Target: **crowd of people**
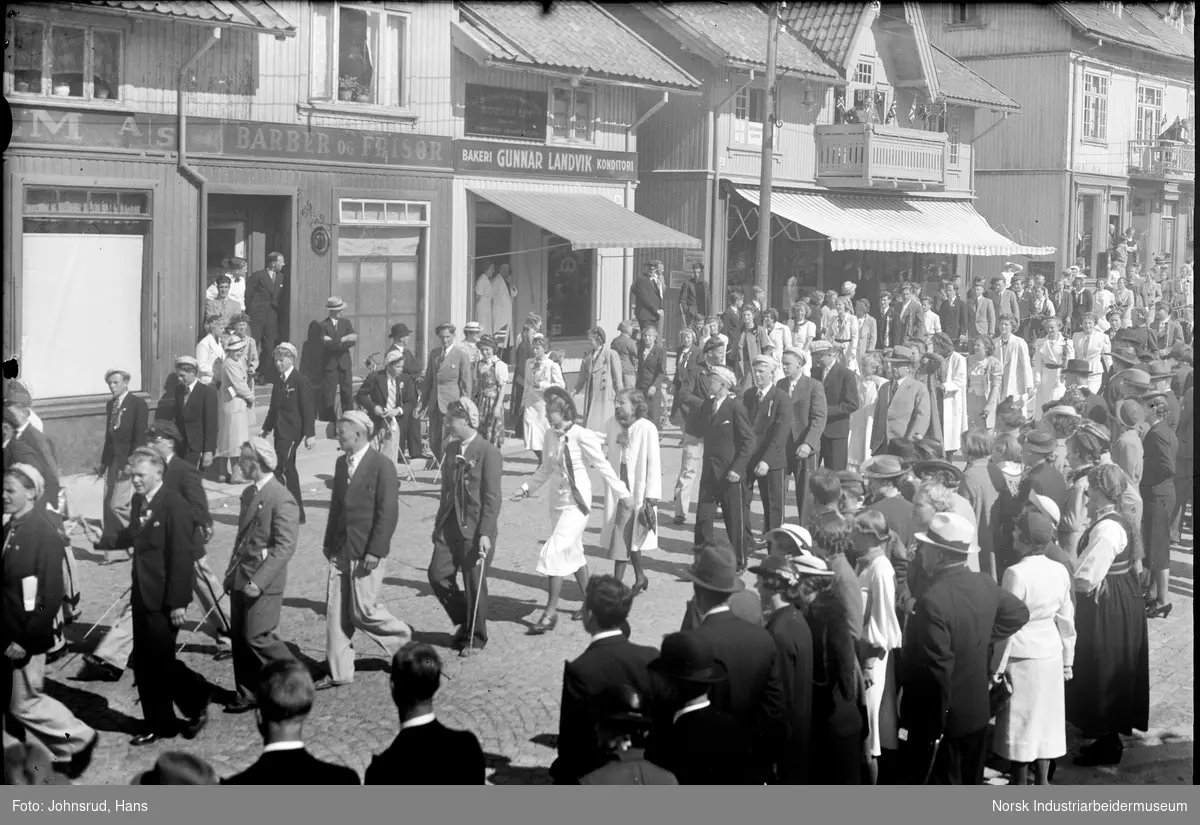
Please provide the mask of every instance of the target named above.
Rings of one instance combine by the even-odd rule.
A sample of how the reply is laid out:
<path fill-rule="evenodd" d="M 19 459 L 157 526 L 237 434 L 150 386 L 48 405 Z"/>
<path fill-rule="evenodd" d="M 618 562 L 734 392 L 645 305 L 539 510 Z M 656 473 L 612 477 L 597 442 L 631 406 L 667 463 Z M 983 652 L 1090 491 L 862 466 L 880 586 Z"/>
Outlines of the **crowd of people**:
<path fill-rule="evenodd" d="M 259 764 L 229 782 L 358 782 L 358 777 L 303 753 L 302 724 L 317 691 L 339 689 L 355 679 L 354 633 L 367 634 L 389 654 L 402 736 L 367 769 L 366 783 L 482 783 L 484 759 L 474 736 L 441 728 L 431 711 L 442 663 L 380 599 L 399 514 L 399 469 L 418 457 L 439 469 L 440 493 L 428 579 L 455 630 L 453 646 L 464 657 L 488 645 L 487 573 L 497 549 L 505 436 L 518 435 L 539 465 L 509 497 L 516 503 L 548 487 L 549 526 L 535 569 L 546 579 L 547 603 L 527 632 L 554 632 L 565 579 L 575 579 L 584 601 L 572 615 L 592 636 L 591 645 L 565 668 L 554 781 L 563 784 L 980 784 L 989 751 L 1009 762 L 1011 782 L 1049 783 L 1071 722 L 1091 742 L 1074 757 L 1079 765 L 1119 764 L 1125 735 L 1149 727 L 1149 620 L 1170 615 L 1170 553 L 1191 504 L 1192 397 L 1190 293 L 1131 273 L 1131 324 L 1095 313 L 1109 305 L 1107 282 L 1089 291 L 1069 270 L 1053 291 L 1012 264 L 985 289 L 903 284 L 874 317 L 853 284 L 793 304 L 785 324 L 759 291 L 732 294 L 724 315 L 710 315 L 701 266 L 680 296 L 681 335 L 672 373 L 659 333 L 665 317 L 661 263 L 649 263 L 631 293 L 631 316 L 612 338 L 596 326 L 572 392 L 536 314 L 508 350 L 475 323 L 437 325 L 438 345 L 423 368 L 398 323 L 379 368 L 355 389 L 346 376 L 357 339 L 337 297 L 327 303 L 323 403 L 286 342 L 272 347 L 271 402 L 254 435 L 254 337 L 239 331 L 240 317 L 216 315 L 195 356 L 178 357 L 173 401 L 154 410 L 129 390 L 129 372 L 112 369 L 100 470 L 106 486 L 103 522 L 88 533 L 102 552 L 129 550 L 133 561 L 128 601 L 95 651 L 84 654 L 83 678 L 115 680 L 131 665 L 145 722 L 133 746 L 202 732 L 213 688 L 177 658 L 177 638 L 192 600 L 234 674 L 227 713 L 254 712 L 267 747 Z M 58 774 L 80 776 L 98 735 L 44 690 L 45 664 L 66 649 L 62 629 L 78 616 L 80 594 L 53 445 L 42 433 L 27 384 L 11 381 L 4 393 L 5 668 L 11 728 L 47 751 Z M 313 679 L 277 634 L 290 561 L 305 519 L 295 459 L 300 443 L 312 447 L 317 415 L 334 420 L 339 449 L 323 549 L 328 562 L 326 670 Z M 659 548 L 661 506 L 679 527 L 694 517 L 692 591 L 678 630 L 653 648 L 632 642 L 628 616 L 650 586 L 642 556 Z M 245 484 L 230 565 L 219 579 L 205 560 L 214 529 L 200 475 L 219 457 L 228 480 Z M 614 574 L 592 576 L 583 547 L 598 479 L 604 491 L 602 544 Z M 671 422 L 681 430 L 680 472 L 665 506 L 661 433 Z M 161 781 L 173 771 L 213 778 L 188 755 L 174 755 L 142 781 Z M 425 756 L 431 736 L 445 740 L 446 772 L 439 774 Z"/>

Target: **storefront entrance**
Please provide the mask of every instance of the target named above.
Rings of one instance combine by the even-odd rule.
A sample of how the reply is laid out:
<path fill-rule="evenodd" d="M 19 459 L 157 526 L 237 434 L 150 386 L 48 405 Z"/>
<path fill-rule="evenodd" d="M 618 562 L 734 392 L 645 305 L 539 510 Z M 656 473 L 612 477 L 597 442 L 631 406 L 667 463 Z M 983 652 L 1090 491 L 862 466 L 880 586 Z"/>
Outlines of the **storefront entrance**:
<path fill-rule="evenodd" d="M 291 198 L 283 196 L 212 194 L 208 197 L 208 212 L 204 283 L 200 284 L 199 314 L 203 316 L 205 292 L 220 274 L 231 272 L 234 268 L 232 258 L 247 260 L 249 273 L 264 269 L 268 253 L 278 251 L 285 256 L 283 297 L 279 309 L 279 340 L 289 340 L 290 329 L 287 303 L 292 293 L 290 251 L 290 232 Z M 197 327 L 198 335 L 203 328 L 202 316 Z"/>

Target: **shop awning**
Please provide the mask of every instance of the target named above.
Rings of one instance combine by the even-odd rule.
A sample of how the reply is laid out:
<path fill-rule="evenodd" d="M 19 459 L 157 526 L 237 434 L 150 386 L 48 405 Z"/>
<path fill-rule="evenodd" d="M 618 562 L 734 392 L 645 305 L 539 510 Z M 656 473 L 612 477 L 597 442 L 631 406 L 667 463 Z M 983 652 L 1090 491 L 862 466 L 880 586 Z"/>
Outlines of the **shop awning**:
<path fill-rule="evenodd" d="M 573 249 L 620 248 L 654 248 L 699 249 L 702 245 L 700 241 L 628 210 L 599 195 L 550 193 L 512 190 L 471 189 L 472 193 L 489 201 L 521 218 L 569 241 Z"/>
<path fill-rule="evenodd" d="M 784 192 L 774 191 L 771 200 L 771 212 L 777 216 L 828 236 L 832 250 L 863 250 L 966 255 L 993 257 L 1022 255 L 1041 256 L 1055 254 L 1055 247 L 1020 245 L 992 229 L 969 202 L 882 196 Z M 759 201 L 759 190 L 738 187 L 738 194 L 757 207 Z"/>

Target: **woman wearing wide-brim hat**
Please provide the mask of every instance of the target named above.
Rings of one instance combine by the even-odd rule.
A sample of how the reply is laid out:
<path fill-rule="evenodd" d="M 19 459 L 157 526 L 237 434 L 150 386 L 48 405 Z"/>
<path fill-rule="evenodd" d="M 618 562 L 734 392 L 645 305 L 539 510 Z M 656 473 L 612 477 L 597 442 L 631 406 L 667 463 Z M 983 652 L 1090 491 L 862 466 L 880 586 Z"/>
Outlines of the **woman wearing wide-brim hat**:
<path fill-rule="evenodd" d="M 246 361 L 247 339 L 235 335 L 225 343 L 225 355 L 219 371 L 219 396 L 217 455 L 228 467 L 228 471 L 221 474 L 221 479 L 232 484 L 246 484 L 239 465 L 242 445 L 250 439 L 254 393 L 249 381 Z"/>

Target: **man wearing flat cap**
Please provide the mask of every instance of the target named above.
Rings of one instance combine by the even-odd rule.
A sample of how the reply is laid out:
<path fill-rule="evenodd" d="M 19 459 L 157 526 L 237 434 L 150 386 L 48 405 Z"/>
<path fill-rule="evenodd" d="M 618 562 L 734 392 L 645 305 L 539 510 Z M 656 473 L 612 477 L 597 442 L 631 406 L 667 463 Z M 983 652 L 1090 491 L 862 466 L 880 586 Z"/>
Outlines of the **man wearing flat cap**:
<path fill-rule="evenodd" d="M 396 349 L 389 349 L 384 358 L 384 368 L 369 374 L 363 381 L 355 398 L 360 408 L 368 413 L 374 426 L 372 446 L 385 456 L 394 461 L 398 460 L 400 450 L 407 448 L 409 457 L 414 458 L 421 454 L 418 426 L 415 450 L 409 423 L 416 418 L 415 412 L 418 402 L 418 389 L 413 377 L 404 371 L 404 354 Z"/>
<path fill-rule="evenodd" d="M 729 540 L 740 566 L 744 568 L 746 563 L 742 497 L 745 493 L 749 457 L 755 446 L 754 432 L 743 403 L 731 392 L 737 381 L 731 369 L 721 366 L 709 367 L 708 381 L 710 397 L 696 414 L 704 424 L 703 459 L 694 534 L 696 545 L 712 539 L 716 509 L 720 507 Z"/>
<path fill-rule="evenodd" d="M 331 420 L 335 415 L 335 399 L 340 396 L 341 410 L 353 410 L 353 365 L 351 351 L 358 340 L 350 321 L 340 316 L 347 306 L 340 297 L 332 296 L 326 302 L 327 316 L 320 324 L 322 334 L 324 381 L 323 405 L 325 415 Z"/>
<path fill-rule="evenodd" d="M 224 586 L 230 597 L 235 688 L 237 696 L 225 709 L 232 714 L 244 712 L 255 708 L 255 694 L 264 667 L 274 661 L 294 661 L 294 657 L 277 634 L 289 563 L 296 549 L 299 523 L 299 510 L 296 501 L 274 475 L 278 460 L 274 447 L 264 438 L 255 437 L 242 446 L 239 461 L 244 475 L 252 482 L 242 493 L 237 535 L 225 575 Z"/>
<path fill-rule="evenodd" d="M 932 402 L 926 385 L 914 375 L 918 360 L 917 352 L 909 346 L 897 346 L 886 360 L 896 379 L 896 386 L 887 404 L 884 417 L 887 442 L 900 438 L 911 440 L 924 436 L 928 431 L 932 407 Z"/>
<path fill-rule="evenodd" d="M 276 478 L 285 484 L 299 505 L 299 523 L 304 524 L 306 520 L 296 463 L 296 454 L 302 440 L 307 450 L 314 444 L 316 412 L 311 384 L 306 376 L 296 369 L 297 353 L 293 345 L 285 342 L 276 347 L 273 354 L 275 367 L 279 378 L 273 385 L 270 406 L 260 435 L 264 438 L 274 434 L 273 446 L 277 456 Z"/>
<path fill-rule="evenodd" d="M 746 548 L 753 547 L 754 541 L 751 526 L 750 501 L 756 486 L 762 501 L 764 516 L 762 535 L 782 525 L 786 488 L 786 470 L 788 462 L 785 450 L 791 429 L 792 403 L 786 393 L 774 385 L 775 359 L 760 355 L 753 360 L 752 367 L 754 386 L 747 390 L 742 399 L 754 432 L 755 445 L 747 462 L 746 490 L 743 497 L 743 517 Z"/>
<path fill-rule="evenodd" d="M 180 356 L 175 361 L 175 369 L 178 381 L 175 391 L 174 422 L 181 436 L 180 457 L 204 471 L 211 465 L 217 445 L 218 407 L 217 391 L 210 385 L 199 381 L 200 366 L 196 359 L 190 356 Z"/>
<path fill-rule="evenodd" d="M 101 458 L 96 474 L 105 479 L 102 535 L 112 538 L 125 525 L 117 515 L 117 511 L 126 511 L 132 496 L 132 488 L 128 481 L 126 466 L 130 454 L 145 442 L 145 435 L 149 420 L 149 410 L 146 401 L 129 391 L 130 373 L 123 369 L 110 369 L 104 376 L 112 397 L 106 402 L 105 435 Z"/>
<path fill-rule="evenodd" d="M 440 463 L 444 452 L 444 418 L 450 403 L 462 397 L 470 398 L 473 391 L 473 370 L 469 353 L 462 347 L 455 344 L 456 327 L 448 322 L 437 325 L 436 333 L 441 343 L 430 355 L 421 394 L 422 408 L 417 415 L 423 416 L 428 414 L 430 449 Z"/>

